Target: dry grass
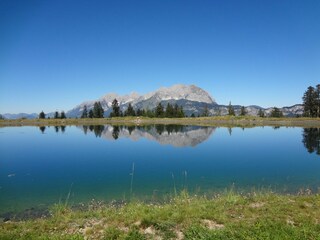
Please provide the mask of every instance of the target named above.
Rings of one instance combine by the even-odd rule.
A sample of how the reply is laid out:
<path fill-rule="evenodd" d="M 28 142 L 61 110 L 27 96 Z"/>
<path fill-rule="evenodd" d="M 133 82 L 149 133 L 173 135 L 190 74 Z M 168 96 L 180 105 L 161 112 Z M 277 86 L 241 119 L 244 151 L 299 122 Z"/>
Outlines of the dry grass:
<path fill-rule="evenodd" d="M 189 118 L 157 118 L 135 117 L 112 118 L 92 119 L 29 119 L 7 120 L 0 120 L 0 127 L 11 126 L 43 126 L 60 125 L 64 126 L 69 125 L 101 125 L 105 124 L 120 125 L 136 125 L 159 124 L 174 124 L 187 125 L 210 126 L 244 127 L 265 126 L 280 126 L 313 127 L 320 127 L 320 118 L 264 118 L 247 116 L 241 117 L 237 116 L 233 117 L 227 116 L 222 116 L 218 117 L 211 117 Z"/>

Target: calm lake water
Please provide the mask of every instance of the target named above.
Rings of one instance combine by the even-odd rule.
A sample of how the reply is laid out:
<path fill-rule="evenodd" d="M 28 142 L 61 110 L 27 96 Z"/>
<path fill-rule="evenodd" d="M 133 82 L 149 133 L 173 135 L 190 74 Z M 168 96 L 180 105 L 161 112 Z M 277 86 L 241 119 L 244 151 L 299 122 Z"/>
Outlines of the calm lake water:
<path fill-rule="evenodd" d="M 81 126 L 63 127 L 12 127 L 0 128 L 0 212 L 17 211 L 33 207 L 40 207 L 59 202 L 65 202 L 69 194 L 69 203 L 88 202 L 93 199 L 100 200 L 126 200 L 132 197 L 143 199 L 157 200 L 165 196 L 173 195 L 175 190 L 188 189 L 190 193 L 208 194 L 232 187 L 245 191 L 256 189 L 268 188 L 281 193 L 296 193 L 302 188 L 309 188 L 318 193 L 320 185 L 320 129 L 258 127 L 254 128 L 222 128 L 190 126 L 158 125 L 144 127 Z"/>

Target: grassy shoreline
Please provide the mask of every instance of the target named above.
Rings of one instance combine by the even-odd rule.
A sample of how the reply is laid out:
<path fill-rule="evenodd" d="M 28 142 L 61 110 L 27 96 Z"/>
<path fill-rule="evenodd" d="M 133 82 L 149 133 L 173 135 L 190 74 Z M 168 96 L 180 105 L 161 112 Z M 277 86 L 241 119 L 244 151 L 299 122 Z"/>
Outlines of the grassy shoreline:
<path fill-rule="evenodd" d="M 71 125 L 102 125 L 106 124 L 119 125 L 137 125 L 160 124 L 170 124 L 187 125 L 210 126 L 243 127 L 266 126 L 281 126 L 304 127 L 320 127 L 320 118 L 264 118 L 247 116 L 243 117 L 238 116 L 234 117 L 226 116 L 220 117 L 211 117 L 189 118 L 157 118 L 135 117 L 112 118 L 92 119 L 86 118 L 88 119 L 28 119 L 6 120 L 0 120 L 0 127 L 17 126 L 49 126 L 60 125 L 64 126 Z"/>
<path fill-rule="evenodd" d="M 53 205 L 50 217 L 23 221 L 11 221 L 0 223 L 0 239 L 319 239 L 320 225 L 320 195 L 284 195 L 267 192 L 240 194 L 231 190 L 210 198 L 203 196 L 191 196 L 183 190 L 179 196 L 172 198 L 169 202 L 162 204 L 149 204 L 136 201 L 121 205 L 103 204 L 91 204 L 86 210 L 72 209 L 63 204 Z"/>

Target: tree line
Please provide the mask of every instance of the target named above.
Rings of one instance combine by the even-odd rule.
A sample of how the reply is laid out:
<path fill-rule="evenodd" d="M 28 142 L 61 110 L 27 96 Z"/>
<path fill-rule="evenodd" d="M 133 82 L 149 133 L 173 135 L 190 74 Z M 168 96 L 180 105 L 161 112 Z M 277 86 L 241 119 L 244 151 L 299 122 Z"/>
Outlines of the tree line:
<path fill-rule="evenodd" d="M 309 86 L 305 92 L 302 98 L 303 102 L 304 113 L 304 117 L 309 117 L 313 118 L 320 117 L 320 84 L 319 84 L 315 87 Z"/>
<path fill-rule="evenodd" d="M 57 110 L 54 114 L 54 117 L 52 118 L 57 119 L 66 119 L 66 115 L 64 111 L 63 112 L 62 110 L 60 114 Z M 40 118 L 38 119 L 44 119 L 46 118 L 46 114 L 42 111 L 41 111 L 38 117 Z M 49 116 L 48 118 L 50 118 Z"/>
<path fill-rule="evenodd" d="M 153 117 L 162 118 L 166 117 L 169 118 L 180 118 L 185 117 L 184 111 L 182 106 L 178 106 L 177 104 L 173 105 L 168 103 L 165 108 L 160 102 L 156 107 L 156 108 L 152 110 L 146 109 L 139 109 L 135 110 L 130 102 L 128 108 L 124 111 L 121 110 L 117 99 L 114 99 L 112 103 L 112 111 L 109 116 L 112 117 L 116 117 L 137 116 L 141 116 L 153 118 Z M 104 110 L 100 102 L 95 102 L 93 108 L 88 112 L 87 106 L 85 104 L 81 118 L 104 118 Z"/>
<path fill-rule="evenodd" d="M 110 113 L 110 117 L 138 116 L 154 118 L 181 118 L 186 117 L 182 106 L 179 106 L 176 104 L 173 105 L 169 103 L 164 107 L 160 102 L 154 110 L 146 109 L 139 109 L 135 110 L 130 102 L 127 109 L 123 112 L 120 108 L 119 103 L 115 98 L 112 103 L 112 112 Z M 313 118 L 320 117 L 320 83 L 314 87 L 309 86 L 305 92 L 302 98 L 303 102 L 303 117 L 311 117 Z M 88 110 L 86 105 L 84 106 L 81 118 L 104 118 L 104 110 L 100 102 L 95 102 L 93 109 Z M 271 112 L 269 116 L 272 117 L 277 117 L 279 118 L 284 116 L 280 108 L 274 107 Z M 54 115 L 54 119 L 62 119 L 66 118 L 65 112 L 63 110 L 60 114 L 57 110 Z M 234 116 L 236 115 L 234 107 L 230 102 L 227 110 L 229 116 Z M 208 106 L 205 106 L 202 114 L 197 116 L 208 117 L 210 114 Z M 248 114 L 246 108 L 243 106 L 241 106 L 239 115 L 244 116 Z M 257 115 L 260 117 L 266 117 L 265 112 L 260 108 Z M 46 118 L 46 114 L 42 111 L 39 115 L 39 119 L 43 119 Z M 193 112 L 190 117 L 196 117 Z M 218 109 L 218 117 L 220 114 L 220 109 Z M 3 119 L 2 115 L 0 115 L 0 119 Z"/>
<path fill-rule="evenodd" d="M 167 103 L 167 105 L 163 107 L 162 103 L 158 103 L 158 104 L 154 110 L 146 109 L 139 109 L 135 110 L 130 102 L 125 112 L 121 110 L 117 99 L 114 99 L 112 103 L 112 111 L 109 116 L 110 117 L 140 116 L 152 118 L 180 118 L 187 117 L 185 114 L 182 106 L 178 106 L 178 104 L 173 104 Z M 88 109 L 86 105 L 83 106 L 83 110 L 80 118 L 104 118 L 104 110 L 100 102 L 95 102 L 93 108 L 88 111 Z M 283 117 L 283 114 L 280 109 L 274 107 L 271 112 L 270 117 Z M 207 105 L 205 105 L 202 114 L 198 114 L 197 117 L 206 117 L 210 116 L 210 112 Z M 67 117 L 64 111 L 60 112 L 56 111 L 53 118 L 56 119 L 63 119 Z M 226 115 L 232 116 L 236 115 L 234 107 L 230 101 L 228 108 L 228 114 Z M 245 107 L 241 106 L 239 115 L 244 116 L 248 114 L 248 113 Z M 258 116 L 261 117 L 266 117 L 265 112 L 261 109 L 259 109 Z M 39 115 L 39 118 L 42 119 L 46 118 L 46 114 L 42 111 Z M 193 112 L 189 117 L 196 117 Z M 220 108 L 218 111 L 218 117 L 220 114 Z"/>

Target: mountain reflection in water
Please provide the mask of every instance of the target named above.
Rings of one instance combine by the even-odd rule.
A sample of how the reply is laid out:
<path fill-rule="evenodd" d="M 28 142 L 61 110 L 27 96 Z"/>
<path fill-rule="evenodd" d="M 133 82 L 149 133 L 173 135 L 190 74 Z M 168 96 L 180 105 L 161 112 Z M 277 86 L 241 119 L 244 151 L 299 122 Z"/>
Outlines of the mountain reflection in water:
<path fill-rule="evenodd" d="M 156 125 L 136 126 L 122 126 L 100 125 L 83 126 L 79 127 L 84 131 L 85 135 L 89 132 L 94 133 L 96 137 L 101 137 L 110 140 L 116 140 L 119 138 L 128 138 L 136 141 L 142 138 L 145 138 L 149 140 L 156 141 L 164 145 L 171 145 L 177 147 L 191 146 L 195 146 L 205 141 L 214 133 L 215 127 L 188 126 L 178 125 Z"/>
<path fill-rule="evenodd" d="M 136 126 L 131 126 L 93 125 L 84 125 L 79 127 L 85 134 L 90 133 L 94 133 L 96 137 L 101 137 L 110 140 L 116 140 L 120 137 L 128 138 L 135 141 L 141 138 L 145 138 L 149 140 L 157 141 L 161 144 L 167 144 L 178 147 L 189 146 L 195 146 L 207 140 L 215 131 L 216 127 L 189 126 L 179 125 L 172 125 L 154 124 L 156 125 Z M 302 128 L 302 143 L 309 153 L 315 153 L 320 156 L 320 128 Z M 59 133 L 59 129 L 63 134 L 65 131 L 65 126 L 55 126 L 55 131 Z M 39 130 L 44 134 L 46 130 L 46 126 L 40 126 Z M 232 135 L 232 128 L 228 128 L 229 134 Z M 274 127 L 275 130 L 280 128 L 278 127 Z"/>

